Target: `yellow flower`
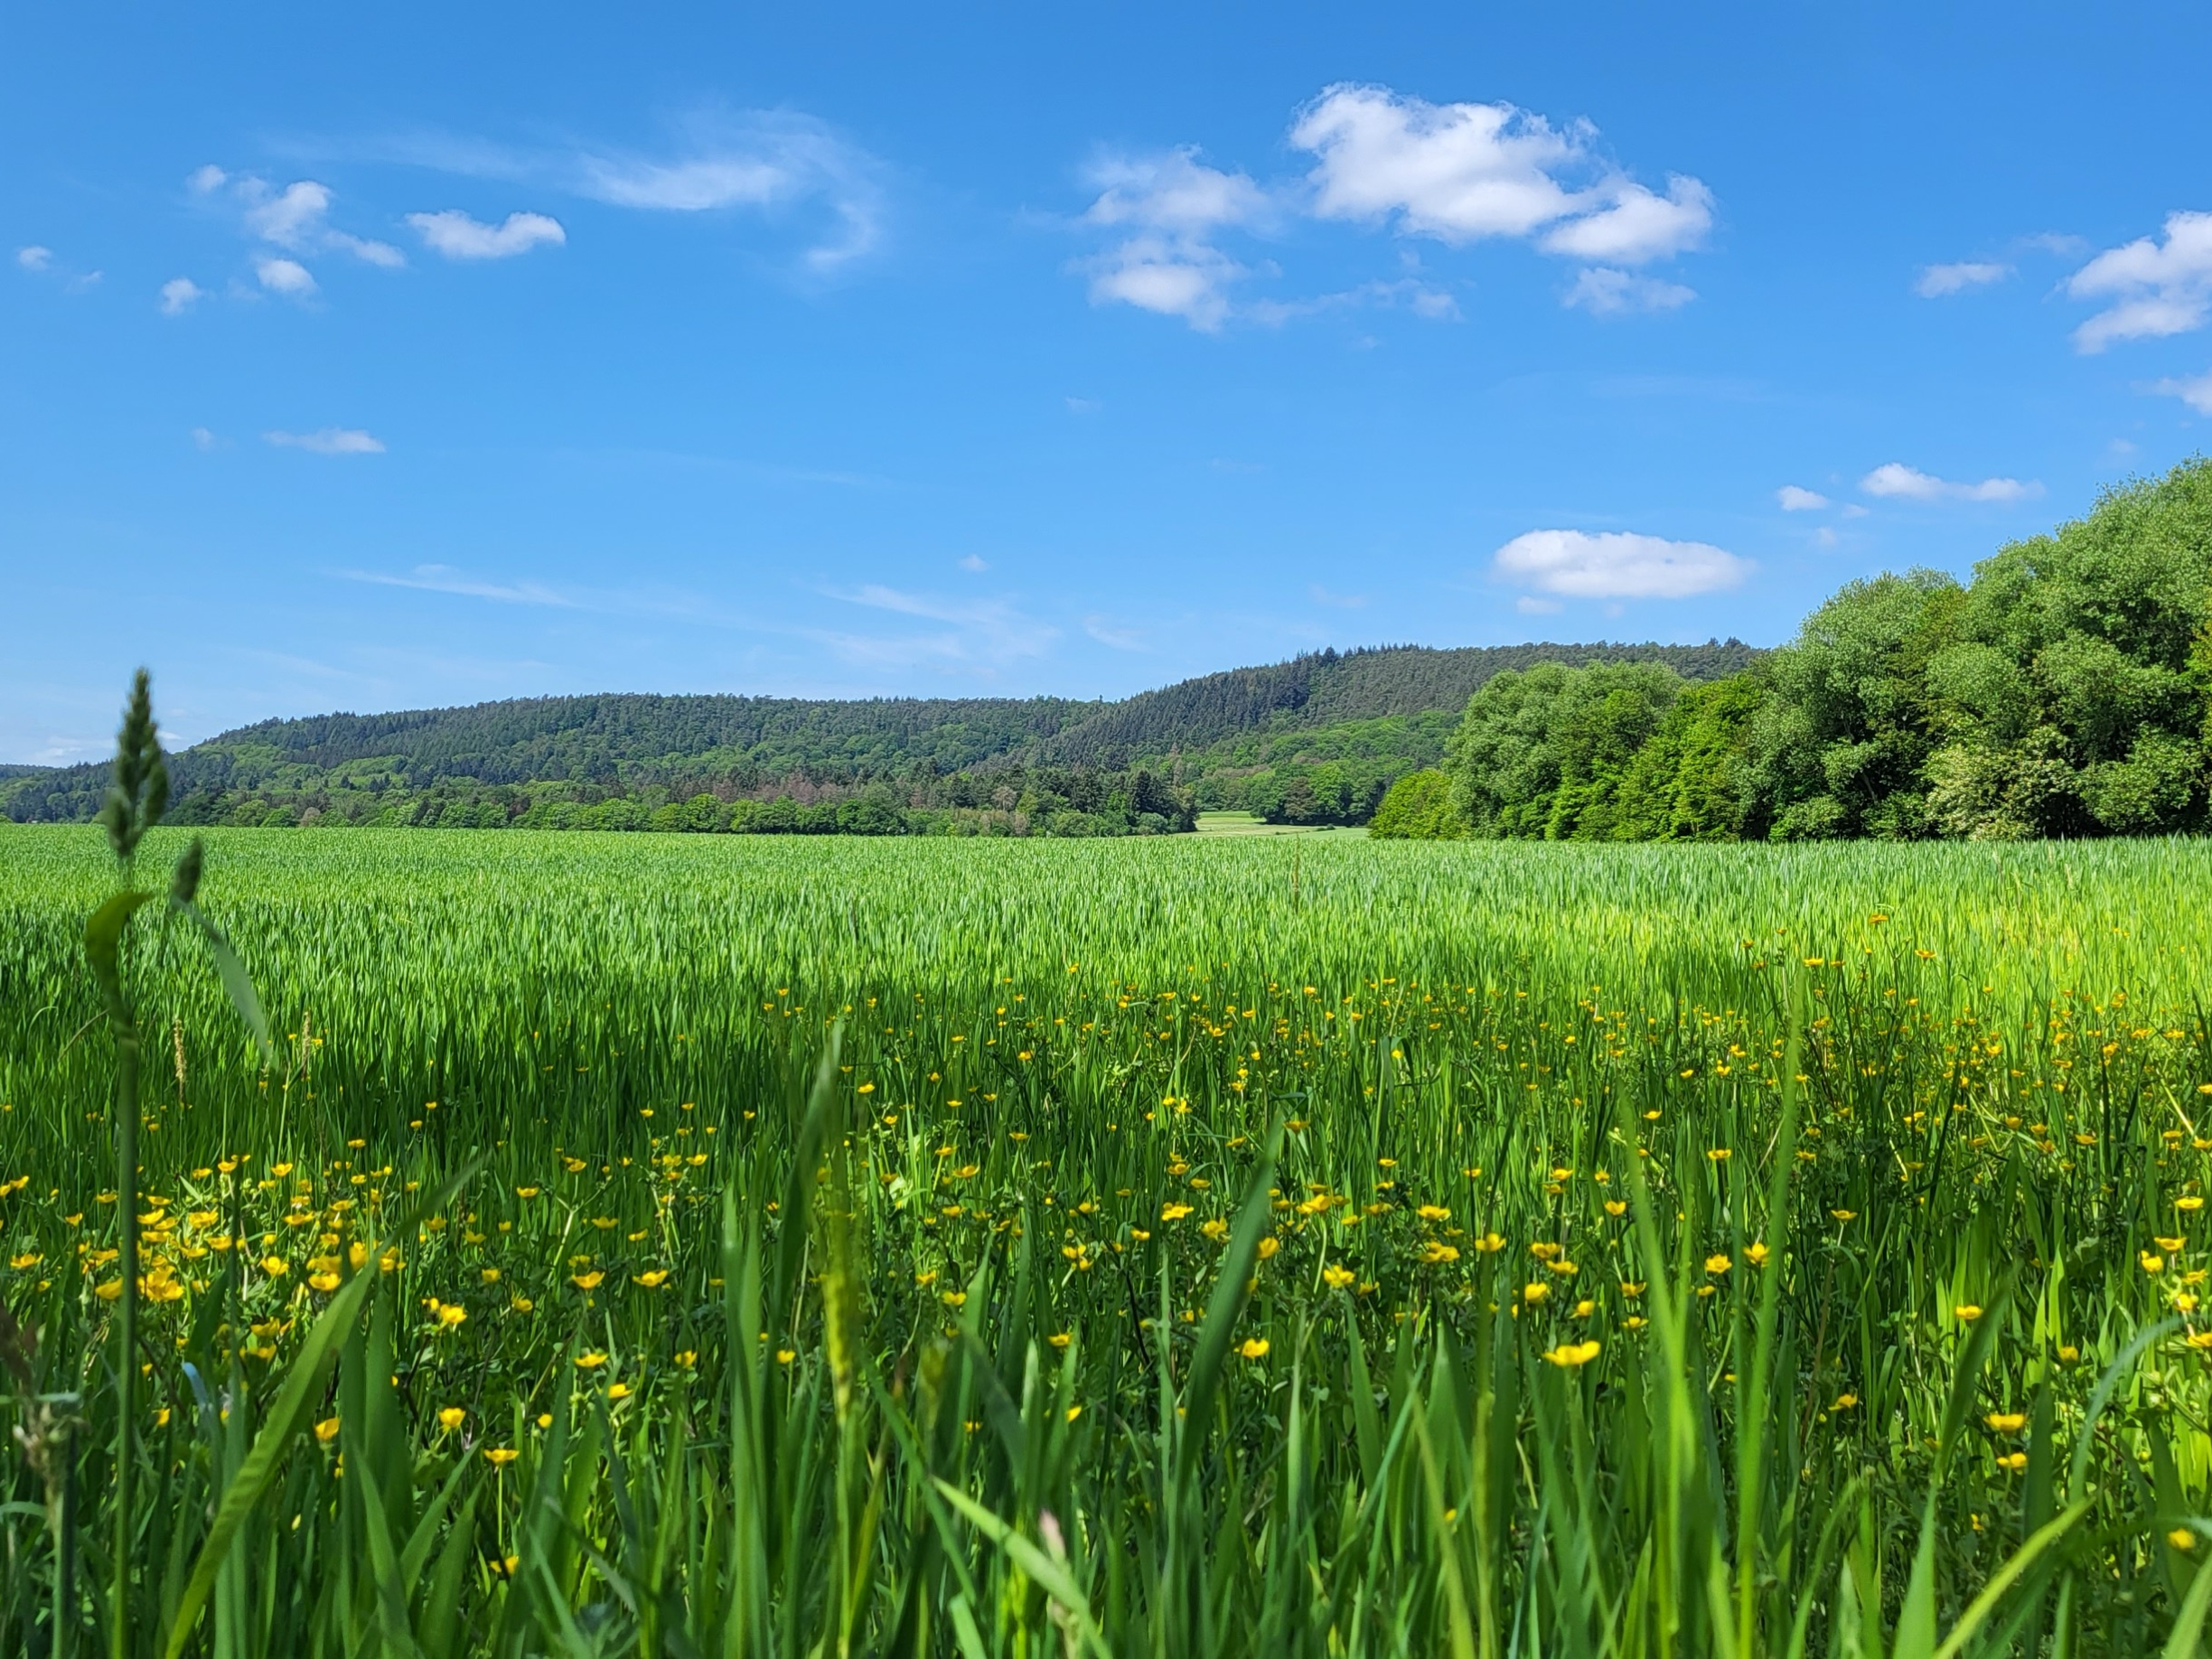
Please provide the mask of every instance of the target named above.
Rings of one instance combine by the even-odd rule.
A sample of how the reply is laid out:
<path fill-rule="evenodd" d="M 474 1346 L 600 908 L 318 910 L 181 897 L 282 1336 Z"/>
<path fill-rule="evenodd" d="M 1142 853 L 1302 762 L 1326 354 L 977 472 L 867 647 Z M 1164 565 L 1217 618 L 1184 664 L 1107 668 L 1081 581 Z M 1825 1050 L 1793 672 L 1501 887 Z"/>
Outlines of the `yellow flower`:
<path fill-rule="evenodd" d="M 2028 1464 L 2027 1453 L 2015 1451 L 1999 1455 L 1995 1460 L 1999 1467 L 2013 1473 L 2023 1471 Z"/>
<path fill-rule="evenodd" d="M 1459 1253 L 1456 1247 L 1432 1241 L 1425 1249 L 1422 1259 L 1425 1264 L 1433 1265 L 1448 1263 L 1458 1260 Z"/>
<path fill-rule="evenodd" d="M 604 1272 L 595 1270 L 587 1272 L 572 1276 L 572 1282 L 583 1290 L 589 1291 L 595 1289 L 603 1281 Z"/>
<path fill-rule="evenodd" d="M 2060 1345 L 2056 1351 L 2057 1356 L 2061 1364 L 2071 1364 L 2076 1363 L 2080 1358 L 2078 1347 L 2072 1345 Z"/>
<path fill-rule="evenodd" d="M 2165 1264 L 2161 1256 L 2148 1251 L 2139 1252 L 2139 1261 L 2142 1269 L 2147 1274 L 2155 1275 L 2161 1272 Z"/>
<path fill-rule="evenodd" d="M 2185 1552 L 2193 1551 L 2197 1542 L 2196 1533 L 2187 1528 L 2175 1528 L 2167 1534 L 2167 1542 L 2177 1551 Z"/>
<path fill-rule="evenodd" d="M 608 1355 L 603 1352 L 592 1351 L 581 1354 L 576 1356 L 575 1363 L 579 1369 L 589 1371 L 604 1367 L 607 1362 Z"/>
<path fill-rule="evenodd" d="M 123 1282 L 119 1279 L 100 1284 L 95 1287 L 95 1295 L 104 1301 L 114 1302 L 120 1298 L 123 1289 Z"/>
<path fill-rule="evenodd" d="M 1971 1323 L 1981 1317 L 1982 1310 L 1979 1306 L 1971 1304 L 1956 1305 L 1954 1310 L 1955 1317 L 1964 1323 Z"/>
<path fill-rule="evenodd" d="M 1731 1261 L 1726 1254 L 1717 1253 L 1706 1259 L 1704 1265 L 1705 1270 L 1709 1274 L 1716 1276 L 1725 1274 L 1730 1270 L 1733 1264 Z"/>
<path fill-rule="evenodd" d="M 336 1415 L 314 1424 L 314 1431 L 319 1442 L 327 1443 L 337 1437 L 341 1428 L 341 1420 Z"/>
<path fill-rule="evenodd" d="M 517 1313 L 527 1314 L 533 1310 L 534 1303 L 530 1298 L 524 1296 L 517 1296 L 511 1302 L 511 1308 Z"/>
<path fill-rule="evenodd" d="M 1846 1223 L 1857 1218 L 1857 1212 L 1839 1208 L 1830 1210 L 1831 1216 L 1841 1223 Z"/>
<path fill-rule="evenodd" d="M 42 1259 L 38 1251 L 27 1251 L 10 1257 L 9 1266 L 15 1270 L 23 1270 L 37 1265 Z"/>
<path fill-rule="evenodd" d="M 1475 1247 L 1479 1252 L 1486 1254 L 1495 1254 L 1504 1248 L 1506 1241 L 1500 1235 L 1492 1231 L 1475 1242 Z"/>
<path fill-rule="evenodd" d="M 496 1284 L 501 1280 L 501 1271 L 498 1267 L 487 1267 L 481 1270 L 482 1282 L 488 1284 Z"/>
<path fill-rule="evenodd" d="M 1727 1161 L 1732 1157 L 1732 1148 L 1718 1148 L 1708 1150 L 1708 1158 L 1716 1164 Z"/>
<path fill-rule="evenodd" d="M 949 1290 L 941 1294 L 940 1301 L 949 1308 L 957 1309 L 964 1306 L 967 1297 L 965 1291 Z"/>
<path fill-rule="evenodd" d="M 289 1272 L 289 1264 L 281 1258 L 272 1255 L 264 1259 L 261 1265 L 265 1272 L 271 1278 L 276 1278 L 284 1276 Z"/>
<path fill-rule="evenodd" d="M 697 1355 L 696 1351 L 685 1350 L 677 1353 L 671 1356 L 671 1362 L 677 1368 L 684 1370 L 691 1369 L 696 1363 Z"/>
<path fill-rule="evenodd" d="M 311 1288 L 320 1293 L 328 1294 L 338 1289 L 341 1281 L 337 1273 L 325 1271 L 311 1275 L 307 1281 Z"/>
<path fill-rule="evenodd" d="M 1355 1277 L 1353 1271 L 1339 1265 L 1332 1264 L 1324 1269 L 1323 1277 L 1326 1283 L 1332 1289 L 1343 1289 L 1352 1284 Z"/>
<path fill-rule="evenodd" d="M 1448 1208 L 1431 1204 L 1419 1206 L 1417 1213 L 1424 1220 L 1439 1223 L 1450 1219 L 1451 1211 Z"/>
<path fill-rule="evenodd" d="M 466 1418 L 464 1410 L 458 1407 L 447 1407 L 440 1410 L 437 1414 L 437 1420 L 442 1429 L 450 1431 L 460 1428 Z"/>
<path fill-rule="evenodd" d="M 497 1467 L 502 1467 L 517 1459 L 520 1452 L 511 1448 L 492 1448 L 484 1450 L 483 1455 L 486 1460 Z"/>
<path fill-rule="evenodd" d="M 1596 1358 L 1601 1348 L 1601 1343 L 1594 1338 L 1581 1343 L 1563 1345 L 1544 1354 L 1544 1359 L 1555 1365 L 1564 1368 L 1578 1368 Z"/>
<path fill-rule="evenodd" d="M 456 1304 L 442 1304 L 436 1308 L 435 1316 L 442 1329 L 451 1329 L 464 1322 L 467 1317 L 465 1308 Z"/>
<path fill-rule="evenodd" d="M 2026 1426 L 2026 1414 L 1994 1412 L 1985 1416 L 1985 1422 L 1992 1432 L 2000 1434 L 2016 1434 Z"/>
<path fill-rule="evenodd" d="M 1065 1416 L 1065 1420 L 1070 1423 L 1075 1421 L 1082 1414 L 1083 1408 L 1081 1404 L 1075 1404 L 1068 1408 Z"/>
<path fill-rule="evenodd" d="M 1280 1240 L 1271 1235 L 1263 1238 L 1260 1241 L 1257 1252 L 1260 1260 L 1265 1261 L 1271 1258 L 1280 1248 Z"/>
<path fill-rule="evenodd" d="M 1203 1235 L 1213 1241 L 1218 1242 L 1225 1238 L 1229 1230 L 1228 1223 L 1223 1218 L 1215 1217 L 1203 1223 L 1200 1230 Z"/>
<path fill-rule="evenodd" d="M 1241 1345 L 1240 1352 L 1243 1358 L 1255 1361 L 1264 1357 L 1270 1351 L 1270 1341 L 1265 1338 L 1249 1338 Z"/>
<path fill-rule="evenodd" d="M 1049 1345 L 1058 1350 L 1064 1350 L 1072 1344 L 1072 1333 L 1066 1331 L 1052 1334 L 1048 1338 Z"/>
<path fill-rule="evenodd" d="M 609 1385 L 607 1395 L 611 1401 L 618 1401 L 629 1396 L 633 1391 L 629 1383 L 616 1381 Z"/>
<path fill-rule="evenodd" d="M 1769 1247 L 1762 1242 L 1748 1244 L 1745 1250 L 1746 1259 L 1756 1268 L 1764 1268 L 1770 1255 Z"/>
<path fill-rule="evenodd" d="M 657 1289 L 666 1282 L 670 1276 L 668 1270 L 655 1269 L 634 1277 L 634 1282 L 649 1289 Z"/>
<path fill-rule="evenodd" d="M 1528 1283 L 1523 1289 L 1523 1301 L 1533 1304 L 1544 1300 L 1550 1295 L 1550 1285 L 1541 1281 Z"/>
<path fill-rule="evenodd" d="M 2188 1346 L 2201 1351 L 2212 1348 L 2212 1327 L 2208 1329 L 2191 1333 L 2186 1339 Z"/>
<path fill-rule="evenodd" d="M 1193 1213 L 1193 1206 L 1186 1204 L 1169 1203 L 1163 1205 L 1160 1218 L 1163 1223 L 1169 1223 L 1179 1220 Z"/>
<path fill-rule="evenodd" d="M 2202 1196 L 2191 1195 L 2176 1198 L 2175 1204 L 2176 1209 L 2186 1213 L 2194 1213 L 2203 1208 L 2205 1201 Z"/>
<path fill-rule="evenodd" d="M 796 1354 L 794 1350 L 787 1348 L 781 1348 L 776 1351 L 775 1358 L 779 1364 L 789 1365 L 796 1359 Z"/>
<path fill-rule="evenodd" d="M 1603 1207 L 1608 1217 L 1618 1218 L 1625 1215 L 1627 1206 L 1625 1201 L 1605 1200 Z"/>
<path fill-rule="evenodd" d="M 1832 1411 L 1842 1411 L 1854 1408 L 1861 1402 L 1854 1393 L 1845 1392 L 1839 1395 L 1832 1406 Z"/>

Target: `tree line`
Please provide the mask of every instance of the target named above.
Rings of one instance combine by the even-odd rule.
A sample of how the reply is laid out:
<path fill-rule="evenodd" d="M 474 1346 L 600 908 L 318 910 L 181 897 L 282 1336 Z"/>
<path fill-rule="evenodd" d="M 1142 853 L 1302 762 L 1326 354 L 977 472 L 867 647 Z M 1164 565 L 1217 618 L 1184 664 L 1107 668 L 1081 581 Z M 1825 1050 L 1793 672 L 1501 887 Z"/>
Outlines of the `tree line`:
<path fill-rule="evenodd" d="M 1811 614 L 1794 641 L 1742 671 L 1698 686 L 1660 662 L 1549 663 L 1496 675 L 1470 698 L 1440 764 L 1401 777 L 1378 807 L 1370 832 L 1380 837 L 1645 840 L 1992 839 L 2160 834 L 2204 830 L 2212 772 L 2212 460 L 2108 490 L 2085 518 L 1998 550 L 1964 582 L 1926 569 L 1851 582 Z"/>

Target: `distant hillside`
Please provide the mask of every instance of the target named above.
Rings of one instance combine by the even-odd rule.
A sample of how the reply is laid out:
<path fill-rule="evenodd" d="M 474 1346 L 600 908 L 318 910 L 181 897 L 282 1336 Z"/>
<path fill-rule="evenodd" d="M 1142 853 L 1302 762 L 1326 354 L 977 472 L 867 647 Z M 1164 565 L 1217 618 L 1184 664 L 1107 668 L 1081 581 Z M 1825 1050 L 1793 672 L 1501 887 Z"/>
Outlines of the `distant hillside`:
<path fill-rule="evenodd" d="M 1258 770 L 1344 761 L 1382 777 L 1433 762 L 1460 707 L 1494 673 L 1539 661 L 1664 661 L 1689 679 L 1713 679 L 1746 666 L 1759 654 L 1734 640 L 1699 646 L 1545 644 L 1451 650 L 1399 646 L 1320 654 L 1205 676 L 1111 703 L 1055 698 L 824 699 L 615 694 L 512 700 L 452 708 L 267 721 L 222 734 L 172 757 L 173 820 L 189 822 L 567 822 L 562 808 L 598 809 L 610 824 L 683 802 L 790 800 L 801 808 L 832 808 L 864 792 L 903 811 L 1029 812 L 988 802 L 1006 797 L 1097 815 L 1099 801 L 1155 801 L 1137 774 L 1159 773 L 1205 804 L 1241 805 Z M 105 763 L 58 769 L 0 768 L 0 811 L 19 820 L 82 821 L 95 812 L 108 775 Z M 1161 799 L 1128 815 L 1176 816 Z"/>
<path fill-rule="evenodd" d="M 1748 666 L 1760 653 L 1734 639 L 1692 646 L 1538 643 L 1504 647 L 1443 649 L 1401 646 L 1315 653 L 1265 667 L 1236 669 L 1186 680 L 1105 706 L 1041 744 L 1044 759 L 1111 765 L 1204 748 L 1255 730 L 1304 728 L 1445 709 L 1456 714 L 1477 689 L 1496 673 L 1542 661 L 1654 661 L 1666 662 L 1688 680 L 1715 680 Z"/>

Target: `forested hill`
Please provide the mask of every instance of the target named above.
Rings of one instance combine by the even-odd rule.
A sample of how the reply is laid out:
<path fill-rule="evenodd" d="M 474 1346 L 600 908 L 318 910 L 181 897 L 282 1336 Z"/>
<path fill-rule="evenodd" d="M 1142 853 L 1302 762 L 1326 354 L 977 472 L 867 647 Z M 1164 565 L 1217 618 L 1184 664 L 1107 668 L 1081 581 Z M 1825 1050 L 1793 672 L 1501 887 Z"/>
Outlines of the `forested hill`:
<path fill-rule="evenodd" d="M 1269 666 L 1233 670 L 1194 679 L 1102 706 L 1041 744 L 1043 759 L 1111 766 L 1205 749 L 1260 730 L 1295 730 L 1447 709 L 1456 715 L 1477 689 L 1500 670 L 1523 669 L 1538 662 L 1662 661 L 1692 681 L 1715 680 L 1747 668 L 1760 653 L 1738 640 L 1696 645 L 1537 643 L 1505 647 L 1443 649 L 1401 646 L 1309 654 Z"/>
<path fill-rule="evenodd" d="M 537 792 L 556 784 L 582 800 L 633 794 L 662 801 L 704 790 L 726 798 L 795 786 L 800 799 L 869 783 L 1012 768 L 1122 769 L 1152 759 L 1218 748 L 1243 736 L 1457 709 L 1495 672 L 1539 661 L 1664 661 L 1689 679 L 1713 679 L 1744 666 L 1757 653 L 1736 641 L 1695 646 L 1542 644 L 1455 650 L 1397 647 L 1305 655 L 1286 662 L 1209 675 L 1115 702 L 1045 698 L 820 700 L 720 696 L 604 695 L 512 700 L 452 708 L 267 721 L 222 734 L 172 757 L 174 798 L 214 817 L 231 819 L 239 803 L 290 801 L 303 805 L 334 792 L 412 796 L 443 785 Z M 18 820 L 83 820 L 96 811 L 108 770 L 105 764 L 0 773 L 0 803 Z"/>

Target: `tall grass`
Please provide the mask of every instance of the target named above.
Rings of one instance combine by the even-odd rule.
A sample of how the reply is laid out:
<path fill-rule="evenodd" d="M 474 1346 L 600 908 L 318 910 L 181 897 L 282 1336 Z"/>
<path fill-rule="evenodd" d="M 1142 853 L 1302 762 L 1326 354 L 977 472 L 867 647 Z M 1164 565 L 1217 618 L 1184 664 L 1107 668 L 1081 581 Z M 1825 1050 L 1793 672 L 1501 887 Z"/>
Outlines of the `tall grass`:
<path fill-rule="evenodd" d="M 146 1065 L 139 1133 L 141 1443 L 117 1432 L 114 1079 L 79 940 L 112 874 L 85 830 L 0 833 L 0 1178 L 5 1305 L 28 1327 L 12 1422 L 34 1430 L 39 1397 L 80 1394 L 75 1516 L 58 1530 L 33 1458 L 8 1471 L 2 1653 L 49 1651 L 62 1536 L 82 1558 L 62 1618 L 83 1645 L 127 1626 L 136 1653 L 1128 1654 L 2193 1654 L 2211 1587 L 2202 1206 L 2211 1040 L 2199 1004 L 2212 873 L 2194 845 L 1626 849 L 1241 841 L 1026 845 L 235 831 L 211 836 L 202 908 L 236 945 L 276 1022 L 266 1058 L 238 1019 L 187 917 L 142 915 L 123 979 Z M 137 1561 L 124 1622 L 106 1609 L 121 1548 Z M 118 1448 L 135 1463 L 137 1499 L 117 1506 Z"/>

